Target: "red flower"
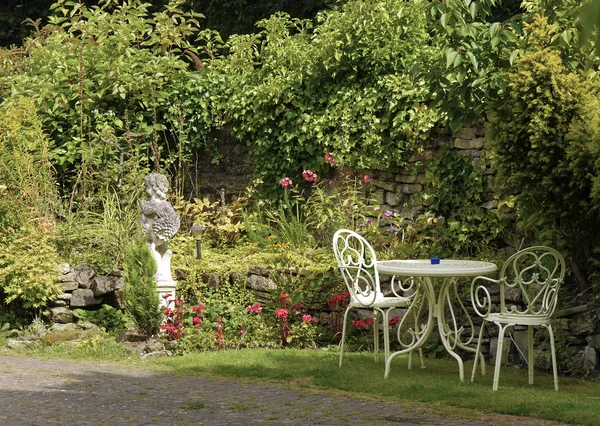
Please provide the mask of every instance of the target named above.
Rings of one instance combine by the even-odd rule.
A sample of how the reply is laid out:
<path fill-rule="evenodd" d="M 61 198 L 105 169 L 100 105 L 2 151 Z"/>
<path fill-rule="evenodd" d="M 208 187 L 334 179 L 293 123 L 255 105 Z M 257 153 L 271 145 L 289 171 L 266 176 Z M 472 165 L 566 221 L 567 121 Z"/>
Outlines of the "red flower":
<path fill-rule="evenodd" d="M 392 326 L 399 322 L 400 320 L 398 316 L 393 316 L 389 321 L 389 326 Z"/>
<path fill-rule="evenodd" d="M 276 317 L 278 318 L 287 319 L 288 315 L 289 314 L 288 309 L 278 308 L 276 311 Z"/>
<path fill-rule="evenodd" d="M 182 123 L 184 119 L 182 118 L 184 117 L 179 117 L 178 120 L 179 123 Z"/>
<path fill-rule="evenodd" d="M 367 325 L 373 325 L 374 323 L 374 322 L 373 318 L 367 318 L 365 321 Z"/>
<path fill-rule="evenodd" d="M 352 325 L 359 329 L 363 329 L 367 327 L 367 324 L 365 320 L 352 320 Z"/>
<path fill-rule="evenodd" d="M 372 177 L 371 179 L 368 175 L 364 175 L 362 179 L 364 184 L 368 184 L 372 182 Z"/>
<path fill-rule="evenodd" d="M 311 323 L 313 318 L 312 317 L 310 314 L 306 314 L 302 316 L 302 321 L 305 323 Z"/>
<path fill-rule="evenodd" d="M 196 326 L 200 326 L 201 322 L 201 318 L 197 316 L 194 316 L 192 320 L 192 321 L 195 327 Z"/>

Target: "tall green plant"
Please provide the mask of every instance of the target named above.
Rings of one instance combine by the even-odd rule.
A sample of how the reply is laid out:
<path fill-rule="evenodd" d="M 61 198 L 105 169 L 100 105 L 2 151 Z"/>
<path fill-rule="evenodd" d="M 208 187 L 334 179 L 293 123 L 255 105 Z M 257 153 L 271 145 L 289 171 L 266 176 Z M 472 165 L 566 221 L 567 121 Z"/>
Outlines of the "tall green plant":
<path fill-rule="evenodd" d="M 589 261 L 600 237 L 597 215 L 598 202 L 593 190 L 598 172 L 600 139 L 594 125 L 598 123 L 600 108 L 598 97 L 600 82 L 596 73 L 580 75 L 570 71 L 564 64 L 558 51 L 551 46 L 557 30 L 556 25 L 549 25 L 544 17 L 539 17 L 528 27 L 530 49 L 518 60 L 515 70 L 508 77 L 508 88 L 506 97 L 491 106 L 491 137 L 493 141 L 494 160 L 499 172 L 501 187 L 505 195 L 513 195 L 521 227 L 534 241 L 554 245 L 570 252 L 573 270 L 582 290 L 587 287 L 586 281 L 596 268 Z"/>
<path fill-rule="evenodd" d="M 155 275 L 157 271 L 157 265 L 144 240 L 134 244 L 125 256 L 124 271 L 124 278 L 126 285 L 124 288 L 125 302 L 126 308 L 134 323 L 137 329 L 146 336 L 150 337 L 157 334 L 160 330 L 161 324 L 163 320 L 163 316 L 157 291 Z"/>

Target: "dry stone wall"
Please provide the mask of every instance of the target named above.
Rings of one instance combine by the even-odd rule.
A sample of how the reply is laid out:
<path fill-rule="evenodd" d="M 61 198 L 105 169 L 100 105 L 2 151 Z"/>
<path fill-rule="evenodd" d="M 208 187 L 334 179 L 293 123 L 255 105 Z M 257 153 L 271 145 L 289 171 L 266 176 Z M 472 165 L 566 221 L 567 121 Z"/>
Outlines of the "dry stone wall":
<path fill-rule="evenodd" d="M 74 319 L 73 309 L 95 309 L 104 303 L 119 309 L 124 309 L 124 304 L 122 290 L 124 284 L 121 271 L 116 269 L 107 275 L 98 276 L 95 269 L 91 265 L 83 264 L 72 267 L 67 264 L 61 264 L 59 268 L 59 273 L 57 285 L 64 292 L 49 304 L 52 322 L 63 324 L 72 323 Z"/>

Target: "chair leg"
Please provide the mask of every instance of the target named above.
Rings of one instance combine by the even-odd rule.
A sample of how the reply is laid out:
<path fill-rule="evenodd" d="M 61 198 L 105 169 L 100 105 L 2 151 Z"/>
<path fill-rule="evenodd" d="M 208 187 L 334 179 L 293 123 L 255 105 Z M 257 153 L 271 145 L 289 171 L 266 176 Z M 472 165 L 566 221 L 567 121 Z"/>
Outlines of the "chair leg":
<path fill-rule="evenodd" d="M 390 355 L 390 349 L 389 326 L 389 315 L 390 309 L 387 310 L 382 312 L 383 329 L 384 351 L 384 359 L 386 363 Z"/>
<path fill-rule="evenodd" d="M 473 382 L 474 380 L 476 370 L 480 355 L 483 358 L 481 355 L 481 346 L 483 333 L 486 322 L 486 320 L 484 319 L 481 326 L 477 343 L 477 345 L 474 362 L 472 373 L 471 381 Z M 482 367 L 482 375 L 485 374 L 485 370 L 484 361 L 485 360 L 481 359 Z"/>
<path fill-rule="evenodd" d="M 342 365 L 343 354 L 345 337 L 347 321 L 347 317 L 349 312 L 352 308 L 349 306 L 346 310 L 344 315 L 343 324 L 342 334 L 340 342 L 340 352 L 339 363 L 339 367 L 343 366 Z"/>
<path fill-rule="evenodd" d="M 374 359 L 377 363 L 379 360 L 379 312 L 375 310 L 373 310 L 374 322 Z M 384 347 L 385 345 L 385 336 L 384 338 Z"/>
<path fill-rule="evenodd" d="M 558 391 L 559 389 L 558 381 L 557 368 L 556 356 L 554 339 L 552 326 L 549 324 L 545 327 L 548 329 L 549 337 L 550 337 L 551 351 L 553 370 L 553 371 L 555 390 Z"/>
<path fill-rule="evenodd" d="M 534 354 L 533 341 L 534 337 L 533 330 L 533 326 L 528 324 L 528 381 L 531 386 L 534 382 Z"/>
<path fill-rule="evenodd" d="M 496 358 L 494 374 L 493 385 L 493 391 L 497 391 L 499 382 L 499 378 L 500 370 L 502 359 L 502 354 L 504 342 L 504 337 L 506 329 L 510 326 L 510 324 L 504 325 L 498 324 L 499 328 L 498 344 L 497 345 Z"/>

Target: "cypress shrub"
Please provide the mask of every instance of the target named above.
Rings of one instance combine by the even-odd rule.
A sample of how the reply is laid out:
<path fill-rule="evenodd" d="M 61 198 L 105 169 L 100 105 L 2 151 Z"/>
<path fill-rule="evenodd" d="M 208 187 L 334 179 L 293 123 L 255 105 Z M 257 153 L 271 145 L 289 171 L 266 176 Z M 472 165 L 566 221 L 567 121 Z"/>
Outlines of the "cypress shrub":
<path fill-rule="evenodd" d="M 158 294 L 156 288 L 156 282 L 155 275 L 157 271 L 157 265 L 145 241 L 141 241 L 131 247 L 126 254 L 124 264 L 124 279 L 126 284 L 124 290 L 125 304 L 126 308 L 139 332 L 148 337 L 155 335 L 159 332 L 163 319 L 163 315 L 160 305 Z"/>

